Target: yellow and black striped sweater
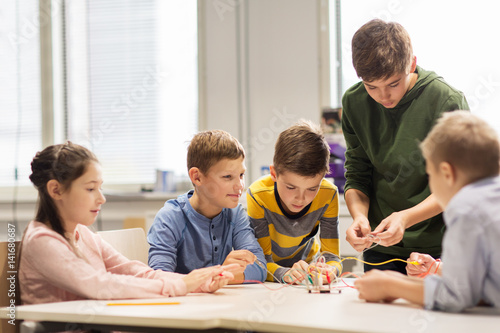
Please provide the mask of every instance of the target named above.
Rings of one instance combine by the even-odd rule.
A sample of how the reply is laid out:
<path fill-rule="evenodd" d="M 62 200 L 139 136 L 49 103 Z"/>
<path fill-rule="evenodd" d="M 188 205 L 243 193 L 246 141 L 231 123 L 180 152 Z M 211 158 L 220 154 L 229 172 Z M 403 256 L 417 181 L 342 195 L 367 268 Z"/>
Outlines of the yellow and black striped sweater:
<path fill-rule="evenodd" d="M 339 273 L 342 268 L 339 257 L 338 198 L 337 186 L 323 178 L 319 191 L 311 203 L 301 212 L 295 215 L 289 215 L 282 209 L 275 183 L 268 174 L 256 181 L 249 187 L 247 195 L 247 207 L 251 225 L 262 248 L 267 261 L 267 268 L 275 277 L 281 281 L 288 270 L 299 260 L 303 260 L 309 263 L 318 252 L 323 252 L 327 263 L 337 268 Z M 315 239 L 319 230 L 320 245 Z M 267 281 L 273 281 L 272 275 L 268 274 Z"/>

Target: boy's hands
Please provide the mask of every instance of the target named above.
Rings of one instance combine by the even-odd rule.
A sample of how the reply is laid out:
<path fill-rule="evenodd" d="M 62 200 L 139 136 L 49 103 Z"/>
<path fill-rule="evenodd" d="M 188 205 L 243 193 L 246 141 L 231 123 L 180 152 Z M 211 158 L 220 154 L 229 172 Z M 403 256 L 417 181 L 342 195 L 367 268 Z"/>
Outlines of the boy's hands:
<path fill-rule="evenodd" d="M 304 260 L 300 260 L 293 265 L 291 269 L 287 271 L 284 278 L 283 277 L 284 282 L 289 283 L 295 283 L 295 284 L 299 283 L 304 280 L 308 271 L 309 266 Z"/>
<path fill-rule="evenodd" d="M 358 290 L 360 299 L 363 299 L 369 302 L 377 302 L 382 301 L 387 302 L 391 302 L 399 298 L 403 298 L 412 303 L 422 306 L 424 305 L 424 285 L 423 280 L 410 277 L 394 271 L 387 271 L 371 270 L 353 283 Z"/>
<path fill-rule="evenodd" d="M 233 273 L 234 275 L 243 274 L 244 271 L 247 265 L 254 263 L 257 258 L 253 253 L 247 250 L 234 250 L 229 253 L 224 262 L 222 266 L 226 266 L 230 265 L 227 270 Z"/>
<path fill-rule="evenodd" d="M 292 283 L 297 284 L 301 282 L 306 278 L 307 274 L 312 274 L 313 272 L 321 274 L 323 280 L 323 284 L 327 284 L 334 280 L 336 276 L 334 272 L 332 272 L 332 267 L 325 263 L 316 263 L 311 265 L 307 264 L 304 260 L 300 260 L 293 265 L 285 274 L 283 279 L 285 283 Z"/>
<path fill-rule="evenodd" d="M 360 299 L 363 299 L 369 302 L 380 302 L 378 301 L 390 302 L 394 301 L 396 298 L 390 295 L 390 284 L 396 279 L 404 278 L 404 275 L 398 272 L 390 271 L 370 270 L 365 275 L 354 282 L 355 287 L 358 289 Z"/>
<path fill-rule="evenodd" d="M 213 292 L 225 285 L 235 277 L 231 272 L 225 270 L 225 268 L 218 265 L 194 270 L 182 278 L 186 284 L 187 292 L 199 291 L 206 292 Z"/>
<path fill-rule="evenodd" d="M 314 266 L 313 266 L 316 271 L 317 272 L 321 273 L 323 281 L 323 284 L 328 284 L 336 278 L 336 274 L 337 270 L 329 265 L 323 262 L 321 262 L 314 264 Z"/>
<path fill-rule="evenodd" d="M 375 236 L 380 239 L 379 244 L 383 246 L 390 246 L 396 244 L 402 240 L 404 233 L 406 228 L 407 222 L 406 214 L 402 212 L 394 212 L 383 220 L 379 224 L 371 234 Z"/>
<path fill-rule="evenodd" d="M 356 251 L 360 252 L 369 247 L 373 244 L 374 240 L 377 240 L 380 245 L 385 246 L 391 246 L 401 241 L 405 231 L 407 222 L 405 213 L 401 212 L 395 212 L 380 222 L 379 224 L 372 233 L 368 219 L 364 216 L 357 217 L 346 231 L 346 239 Z"/>
<path fill-rule="evenodd" d="M 435 259 L 429 255 L 416 252 L 412 252 L 409 257 L 407 261 L 416 261 L 421 265 L 416 265 L 408 263 L 406 267 L 407 275 L 413 277 L 417 277 L 424 273 L 429 272 L 434 264 L 437 263 Z"/>
<path fill-rule="evenodd" d="M 366 216 L 361 216 L 356 218 L 346 232 L 346 239 L 356 251 L 360 252 L 369 247 L 373 244 L 373 238 L 369 237 L 371 230 L 371 228 L 368 220 Z"/>

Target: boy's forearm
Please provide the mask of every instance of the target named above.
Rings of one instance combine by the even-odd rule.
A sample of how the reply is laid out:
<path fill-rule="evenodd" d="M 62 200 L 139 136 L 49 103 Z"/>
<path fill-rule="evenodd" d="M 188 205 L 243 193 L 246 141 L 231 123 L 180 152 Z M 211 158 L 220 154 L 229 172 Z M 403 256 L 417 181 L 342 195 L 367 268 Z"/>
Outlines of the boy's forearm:
<path fill-rule="evenodd" d="M 432 193 L 424 200 L 418 204 L 404 211 L 407 217 L 406 228 L 410 227 L 418 223 L 433 217 L 437 215 L 443 211 L 443 210 L 436 200 L 434 195 Z"/>
<path fill-rule="evenodd" d="M 348 209 L 353 219 L 360 215 L 366 217 L 368 216 L 369 205 L 370 201 L 369 197 L 362 192 L 356 189 L 349 189 L 345 194 L 345 201 Z"/>
<path fill-rule="evenodd" d="M 403 298 L 411 303 L 416 304 L 422 306 L 424 305 L 424 284 L 422 279 L 416 279 L 403 276 L 401 277 L 396 277 L 385 285 L 387 292 L 388 296 L 395 299 L 399 298 Z"/>

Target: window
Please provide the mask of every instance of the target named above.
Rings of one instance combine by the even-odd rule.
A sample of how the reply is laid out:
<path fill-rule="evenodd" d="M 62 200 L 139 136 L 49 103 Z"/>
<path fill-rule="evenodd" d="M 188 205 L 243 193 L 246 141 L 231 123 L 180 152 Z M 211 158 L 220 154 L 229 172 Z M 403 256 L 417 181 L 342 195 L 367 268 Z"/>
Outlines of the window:
<path fill-rule="evenodd" d="M 0 186 L 26 185 L 29 183 L 30 163 L 34 155 L 41 147 L 41 109 L 40 86 L 40 65 L 39 12 L 38 1 L 34 0 L 13 1 L 7 0 L 0 0 L 0 61 L 1 65 L 0 96 L 0 150 L 2 158 L 0 165 Z"/>
<path fill-rule="evenodd" d="M 441 76 L 451 85 L 464 92 L 472 112 L 482 117 L 500 132 L 500 115 L 498 111 L 500 104 L 500 68 L 495 65 L 500 51 L 500 44 L 494 41 L 491 34 L 498 27 L 495 3 L 486 1 L 473 2 L 462 0 L 452 0 L 434 1 L 426 0 L 417 2 L 400 0 L 338 0 L 330 2 L 331 13 L 331 34 L 335 35 L 335 24 L 337 18 L 334 11 L 336 3 L 340 3 L 341 40 L 340 47 L 342 51 L 342 93 L 359 80 L 352 65 L 351 48 L 350 44 L 355 31 L 365 23 L 374 18 L 401 23 L 409 33 L 412 40 L 414 53 L 417 57 L 417 64 L 425 69 L 434 71 Z M 332 106 L 339 106 L 334 92 L 332 90 Z M 335 52 L 331 52 L 333 65 L 336 61 Z M 332 77 L 335 77 L 336 66 L 332 66 Z M 334 82 L 331 87 L 339 86 Z"/>
<path fill-rule="evenodd" d="M 1 108 L 0 145 L 3 161 L 0 165 L 0 186 L 29 185 L 30 163 L 35 153 L 43 148 L 43 144 L 60 143 L 67 139 L 87 147 L 96 153 L 102 164 L 106 184 L 142 184 L 155 182 L 155 169 L 171 170 L 178 174 L 186 174 L 186 144 L 198 128 L 197 10 L 197 0 L 143 1 L 125 0 L 51 1 L 53 8 L 40 19 L 39 0 L 10 1 L 0 0 L 0 58 L 2 66 L 0 97 Z M 40 24 L 45 25 L 52 18 L 52 29 L 54 89 L 54 116 L 53 133 L 42 132 L 40 34 Z M 14 179 L 17 171 L 19 182 Z"/>
<path fill-rule="evenodd" d="M 66 105 L 67 125 L 66 129 L 68 139 L 86 146 L 96 153 L 102 164 L 105 184 L 130 183 L 135 184 L 152 183 L 155 179 L 155 169 L 169 169 L 179 174 L 186 173 L 186 143 L 197 130 L 198 93 L 197 84 L 197 15 L 196 0 L 162 1 L 158 0 L 140 1 L 131 0 L 121 1 L 90 0 L 85 2 L 65 1 L 65 41 L 67 98 Z"/>

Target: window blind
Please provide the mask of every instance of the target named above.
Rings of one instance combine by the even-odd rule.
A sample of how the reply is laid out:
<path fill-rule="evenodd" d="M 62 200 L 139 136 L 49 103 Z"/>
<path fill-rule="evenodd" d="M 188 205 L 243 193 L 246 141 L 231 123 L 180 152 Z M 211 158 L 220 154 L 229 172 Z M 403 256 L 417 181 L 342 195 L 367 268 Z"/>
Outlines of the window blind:
<path fill-rule="evenodd" d="M 34 0 L 13 1 L 5 0 L 0 0 L 0 107 L 0 151 L 2 158 L 0 165 L 0 186 L 29 185 L 30 163 L 36 152 L 41 149 L 41 108 L 40 85 L 40 55 L 39 22 L 38 18 L 39 8 L 38 1 Z M 16 182 L 16 172 L 18 178 Z"/>
<path fill-rule="evenodd" d="M 198 89 L 197 74 L 197 17 L 196 0 L 144 1 L 129 1 L 94 0 L 81 2 L 71 1 L 65 2 L 65 39 L 67 103 L 67 135 L 70 140 L 87 146 L 95 152 L 102 164 L 105 184 L 125 183 L 134 184 L 154 183 L 156 169 L 172 170 L 177 174 L 185 173 L 186 143 L 197 130 Z"/>

